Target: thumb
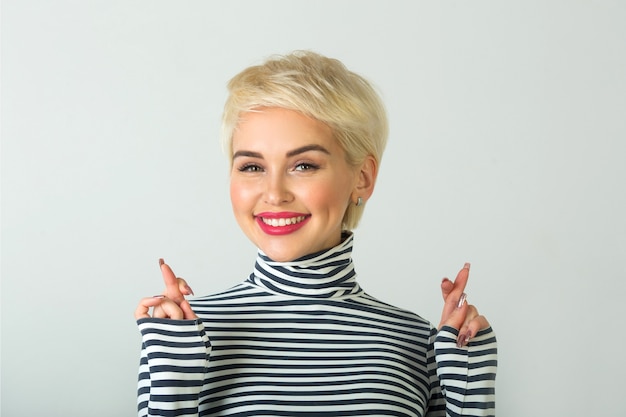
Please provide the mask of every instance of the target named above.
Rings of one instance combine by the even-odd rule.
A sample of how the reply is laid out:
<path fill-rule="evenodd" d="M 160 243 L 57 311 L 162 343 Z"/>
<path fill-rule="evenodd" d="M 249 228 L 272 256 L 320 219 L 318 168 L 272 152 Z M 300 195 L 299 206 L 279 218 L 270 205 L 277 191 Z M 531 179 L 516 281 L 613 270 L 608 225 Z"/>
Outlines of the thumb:
<path fill-rule="evenodd" d="M 188 301 L 184 300 L 180 305 L 180 307 L 182 310 L 184 318 L 189 320 L 198 318 L 198 317 L 192 309 Z"/>

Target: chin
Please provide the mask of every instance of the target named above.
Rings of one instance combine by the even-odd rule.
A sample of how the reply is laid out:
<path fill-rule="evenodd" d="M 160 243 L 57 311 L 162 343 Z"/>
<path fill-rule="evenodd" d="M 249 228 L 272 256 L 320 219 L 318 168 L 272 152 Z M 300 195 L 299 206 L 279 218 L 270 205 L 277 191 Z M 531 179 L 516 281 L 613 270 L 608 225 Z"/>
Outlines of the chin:
<path fill-rule="evenodd" d="M 301 245 L 299 239 L 293 239 L 293 236 L 271 236 L 263 235 L 261 236 L 253 236 L 252 242 L 266 255 L 272 260 L 278 262 L 287 262 L 292 261 L 308 254 L 305 247 Z"/>
<path fill-rule="evenodd" d="M 261 249 L 268 257 L 274 261 L 279 262 L 287 262 L 292 261 L 301 257 L 306 254 L 299 254 L 292 251 L 284 251 L 268 250 L 264 250 L 262 247 Z"/>

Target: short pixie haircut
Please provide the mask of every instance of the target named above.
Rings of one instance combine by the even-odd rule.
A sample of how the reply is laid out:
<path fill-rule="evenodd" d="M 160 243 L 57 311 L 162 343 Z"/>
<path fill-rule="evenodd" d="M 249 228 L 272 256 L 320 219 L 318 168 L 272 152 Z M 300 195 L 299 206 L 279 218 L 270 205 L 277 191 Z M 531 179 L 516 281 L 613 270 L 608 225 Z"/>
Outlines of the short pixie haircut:
<path fill-rule="evenodd" d="M 350 71 L 338 60 L 326 57 L 310 51 L 296 51 L 284 56 L 273 56 L 260 65 L 248 67 L 231 79 L 228 85 L 228 97 L 225 104 L 222 122 L 222 144 L 232 164 L 232 138 L 243 113 L 266 108 L 280 108 L 293 110 L 324 123 L 331 128 L 334 136 L 346 154 L 347 162 L 354 166 L 360 165 L 370 154 L 380 164 L 388 134 L 388 123 L 384 106 L 379 96 L 370 83 L 361 76 Z M 363 207 L 350 204 L 343 217 L 343 226 L 347 231 L 355 228 L 363 213 Z"/>

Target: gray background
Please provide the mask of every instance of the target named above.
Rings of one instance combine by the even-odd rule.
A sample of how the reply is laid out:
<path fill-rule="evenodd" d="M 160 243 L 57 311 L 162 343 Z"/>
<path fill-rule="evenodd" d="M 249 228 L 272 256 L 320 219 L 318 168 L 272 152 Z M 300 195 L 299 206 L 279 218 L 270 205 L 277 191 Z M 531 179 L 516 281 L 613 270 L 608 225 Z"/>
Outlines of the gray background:
<path fill-rule="evenodd" d="M 626 144 L 626 2 L 614 1 L 453 1 L 449 2 L 381 1 L 130 1 L 6 0 L 2 2 L 2 272 L 1 416 L 134 416 L 135 384 L 140 340 L 132 315 L 139 298 L 162 291 L 157 259 L 163 256 L 199 295 L 222 290 L 243 280 L 252 269 L 255 251 L 233 221 L 228 196 L 228 167 L 217 138 L 226 82 L 234 73 L 275 53 L 308 48 L 338 58 L 377 84 L 388 107 L 392 131 L 376 191 L 356 232 L 355 262 L 359 278 L 368 292 L 438 322 L 441 304 L 438 284 L 444 275 L 453 276 L 466 260 L 473 263 L 468 296 L 495 326 L 499 340 L 498 409 L 499 416 L 624 416 L 626 232 Z"/>

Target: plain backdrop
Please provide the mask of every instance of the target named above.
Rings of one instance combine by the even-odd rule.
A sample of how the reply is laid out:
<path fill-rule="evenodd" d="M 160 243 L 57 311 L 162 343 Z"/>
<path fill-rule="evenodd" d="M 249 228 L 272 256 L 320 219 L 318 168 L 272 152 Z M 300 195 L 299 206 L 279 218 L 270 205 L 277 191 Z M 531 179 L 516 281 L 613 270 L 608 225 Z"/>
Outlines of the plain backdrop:
<path fill-rule="evenodd" d="M 236 285 L 251 272 L 256 251 L 239 230 L 231 214 L 228 192 L 228 165 L 217 139 L 226 83 L 236 72 L 273 54 L 308 48 L 336 58 L 375 83 L 388 107 L 390 138 L 375 192 L 356 235 L 354 257 L 361 284 L 369 293 L 438 323 L 441 305 L 439 285 L 442 276 L 454 276 L 466 261 L 472 262 L 468 297 L 493 324 L 499 340 L 497 407 L 499 416 L 624 416 L 626 229 L 626 1 L 317 1 L 7 0 L 2 1 L 2 89 L 1 416 L 135 416 L 135 388 L 140 339 L 132 314 L 140 298 L 162 292 L 157 259 L 163 256 L 200 296 Z"/>

